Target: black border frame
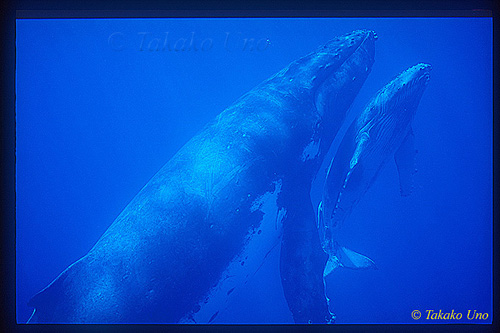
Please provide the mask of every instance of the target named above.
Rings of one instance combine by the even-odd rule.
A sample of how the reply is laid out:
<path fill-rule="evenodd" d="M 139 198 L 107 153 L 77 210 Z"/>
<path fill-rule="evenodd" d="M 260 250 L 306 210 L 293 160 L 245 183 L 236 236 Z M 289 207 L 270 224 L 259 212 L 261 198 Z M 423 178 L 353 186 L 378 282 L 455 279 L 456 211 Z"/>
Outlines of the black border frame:
<path fill-rule="evenodd" d="M 0 7 L 2 18 L 2 69 L 2 111 L 0 115 L 0 148 L 2 152 L 0 179 L 0 212 L 2 216 L 0 252 L 4 256 L 0 262 L 1 284 L 0 329 L 5 332 L 20 331 L 60 332 L 75 331 L 193 331 L 254 331 L 273 332 L 277 331 L 304 332 L 329 330 L 347 332 L 368 331 L 408 331 L 412 332 L 431 331 L 499 331 L 500 316 L 498 287 L 499 267 L 499 222 L 498 197 L 499 180 L 498 151 L 493 151 L 493 279 L 493 324 L 393 324 L 325 325 L 120 325 L 32 325 L 16 324 L 15 298 L 16 294 L 15 263 L 15 186 L 16 141 L 15 122 L 15 26 L 17 18 L 125 18 L 138 17 L 142 18 L 163 17 L 493 17 L 493 83 L 494 87 L 493 138 L 493 147 L 500 147 L 498 130 L 499 122 L 498 104 L 499 58 L 498 46 L 499 26 L 498 20 L 500 6 L 493 1 L 436 1 L 424 0 L 407 2 L 374 0 L 370 1 L 321 1 L 317 0 L 301 1 L 262 1 L 237 3 L 228 1 L 177 0 L 164 2 L 148 1 L 111 1 L 107 2 L 74 0 L 65 2 L 57 1 L 32 1 L 2 1 Z"/>

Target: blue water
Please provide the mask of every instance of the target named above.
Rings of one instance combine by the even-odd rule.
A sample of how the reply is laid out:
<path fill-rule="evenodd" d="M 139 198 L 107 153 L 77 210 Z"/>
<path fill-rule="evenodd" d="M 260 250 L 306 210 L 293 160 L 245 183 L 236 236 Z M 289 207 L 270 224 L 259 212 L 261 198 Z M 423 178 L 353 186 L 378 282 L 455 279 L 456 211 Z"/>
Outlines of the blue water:
<path fill-rule="evenodd" d="M 26 304 L 30 297 L 48 285 L 58 274 L 88 251 L 135 195 L 162 166 L 209 121 L 243 94 L 296 59 L 310 52 L 333 37 L 358 29 L 374 29 L 377 34 L 375 65 L 353 104 L 350 118 L 360 111 L 374 93 L 398 73 L 419 62 L 432 63 L 431 80 L 423 96 L 413 124 L 418 154 L 414 193 L 409 197 L 400 197 L 396 166 L 390 161 L 343 226 L 343 245 L 373 259 L 379 269 L 362 271 L 339 269 L 327 278 L 327 293 L 338 323 L 443 323 L 447 320 L 426 320 L 427 310 L 463 313 L 462 323 L 467 323 L 467 310 L 490 314 L 487 319 L 472 322 L 492 322 L 492 20 L 488 18 L 391 19 L 262 19 L 36 20 L 30 19 L 16 20 L 16 63 L 16 265 L 17 321 L 25 323 L 32 311 Z M 280 323 L 293 321 L 283 296 L 277 264 L 280 252 L 274 251 L 256 276 L 231 304 L 231 310 L 217 318 L 218 322 Z M 324 169 L 318 173 L 311 195 L 315 205 L 320 200 Z M 423 317 L 416 321 L 410 316 L 413 310 L 420 310 Z"/>

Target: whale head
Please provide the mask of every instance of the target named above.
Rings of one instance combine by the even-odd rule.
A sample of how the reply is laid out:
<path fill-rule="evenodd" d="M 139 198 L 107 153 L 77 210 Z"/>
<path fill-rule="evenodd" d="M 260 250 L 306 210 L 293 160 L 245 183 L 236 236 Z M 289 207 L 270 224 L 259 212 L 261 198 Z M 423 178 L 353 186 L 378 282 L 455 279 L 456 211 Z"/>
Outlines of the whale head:
<path fill-rule="evenodd" d="M 374 62 L 375 46 L 374 42 L 377 38 L 376 32 L 368 30 L 357 30 L 337 37 L 320 46 L 314 51 L 303 57 L 298 59 L 269 79 L 265 83 L 267 87 L 302 100 L 308 100 L 313 102 L 316 110 L 320 115 L 328 118 L 329 114 L 336 112 L 331 108 L 338 103 L 335 94 L 355 95 L 368 75 Z M 342 99 L 349 103 L 351 99 L 346 96 Z"/>
<path fill-rule="evenodd" d="M 430 72 L 432 68 L 431 64 L 419 63 L 402 72 L 382 88 L 368 104 L 356 123 L 358 134 L 364 133 L 363 127 L 370 127 L 370 137 L 377 136 L 377 140 L 380 144 L 391 145 L 397 145 L 398 141 L 402 140 L 403 136 L 407 131 L 413 119 L 420 100 L 427 85 L 430 79 Z"/>
<path fill-rule="evenodd" d="M 265 95 L 268 100 L 278 100 L 286 105 L 285 109 L 291 109 L 300 111 L 287 114 L 289 127 L 293 134 L 295 147 L 299 147 L 296 156 L 304 162 L 311 162 L 316 166 L 310 170 L 317 169 L 343 122 L 351 104 L 371 70 L 374 61 L 376 33 L 370 30 L 357 30 L 350 33 L 334 38 L 307 55 L 293 62 L 257 87 L 256 91 Z"/>

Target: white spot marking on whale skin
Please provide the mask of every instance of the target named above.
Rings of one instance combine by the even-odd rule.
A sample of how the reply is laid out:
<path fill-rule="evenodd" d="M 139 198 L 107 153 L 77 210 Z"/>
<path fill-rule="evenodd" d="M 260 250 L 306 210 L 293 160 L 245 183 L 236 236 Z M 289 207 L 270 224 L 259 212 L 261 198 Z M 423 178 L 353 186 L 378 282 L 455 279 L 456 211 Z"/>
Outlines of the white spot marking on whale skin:
<path fill-rule="evenodd" d="M 267 192 L 266 193 L 260 196 L 252 202 L 252 206 L 251 206 L 250 210 L 252 213 L 258 210 L 261 210 L 262 212 L 262 207 L 266 201 L 275 193 Z M 281 183 L 279 183 L 280 189 L 281 187 Z"/>
<path fill-rule="evenodd" d="M 281 191 L 282 183 L 280 179 L 274 183 L 275 187 L 275 191 L 265 193 L 254 200 L 251 209 L 251 213 L 260 210 L 264 215 L 259 225 L 248 230 L 245 241 L 245 245 L 241 252 L 229 263 L 226 269 L 221 275 L 217 285 L 210 290 L 208 296 L 199 301 L 196 312 L 191 312 L 185 315 L 180 321 L 180 323 L 208 323 L 211 318 L 215 322 L 228 306 L 228 298 L 238 297 L 238 288 L 246 284 L 249 279 L 253 277 L 260 268 L 271 251 L 280 243 L 282 234 L 282 222 L 287 210 L 281 209 L 278 212 L 277 200 L 278 196 Z M 217 318 L 212 318 L 218 312 Z"/>
<path fill-rule="evenodd" d="M 320 144 L 321 140 L 317 140 L 319 141 L 311 141 L 304 149 L 301 157 L 304 162 L 308 160 L 314 159 L 318 156 L 319 152 Z"/>
<path fill-rule="evenodd" d="M 282 227 L 284 218 L 285 218 L 287 212 L 286 208 L 282 207 L 278 212 L 276 219 L 276 226 L 275 224 L 276 229 Z"/>

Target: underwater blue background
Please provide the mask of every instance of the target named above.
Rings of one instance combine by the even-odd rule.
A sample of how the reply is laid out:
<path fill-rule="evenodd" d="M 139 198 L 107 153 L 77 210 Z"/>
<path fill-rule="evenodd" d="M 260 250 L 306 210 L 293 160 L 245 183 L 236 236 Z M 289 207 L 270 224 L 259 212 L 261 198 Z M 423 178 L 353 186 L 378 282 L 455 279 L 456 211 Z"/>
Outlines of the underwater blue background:
<path fill-rule="evenodd" d="M 432 321 L 411 319 L 411 311 L 418 309 L 426 316 L 425 309 L 462 312 L 466 324 L 467 309 L 490 313 L 488 320 L 475 322 L 492 322 L 492 20 L 487 18 L 299 19 L 80 19 L 17 19 L 16 36 L 16 265 L 17 321 L 25 323 L 32 311 L 26 304 L 30 297 L 45 287 L 69 265 L 87 253 L 122 210 L 148 181 L 176 152 L 208 122 L 243 94 L 293 61 L 334 37 L 358 29 L 374 29 L 377 35 L 375 62 L 372 71 L 352 106 L 350 119 L 359 113 L 372 96 L 398 73 L 419 62 L 431 63 L 431 79 L 418 108 L 413 126 L 418 154 L 414 193 L 408 197 L 400 197 L 396 166 L 390 160 L 342 228 L 342 245 L 372 258 L 379 270 L 358 271 L 338 269 L 326 279 L 331 311 L 337 315 L 337 323 L 428 323 Z M 226 312 L 216 318 L 217 323 L 292 323 L 293 319 L 287 307 L 280 282 L 278 264 L 279 252 L 276 248 L 246 289 L 239 290 Z M 339 141 L 335 140 L 331 150 L 315 181 L 311 195 L 315 206 L 319 201 L 326 167 Z M 186 49 L 181 50 L 182 38 L 187 39 Z M 187 48 L 192 38 L 195 47 Z"/>

